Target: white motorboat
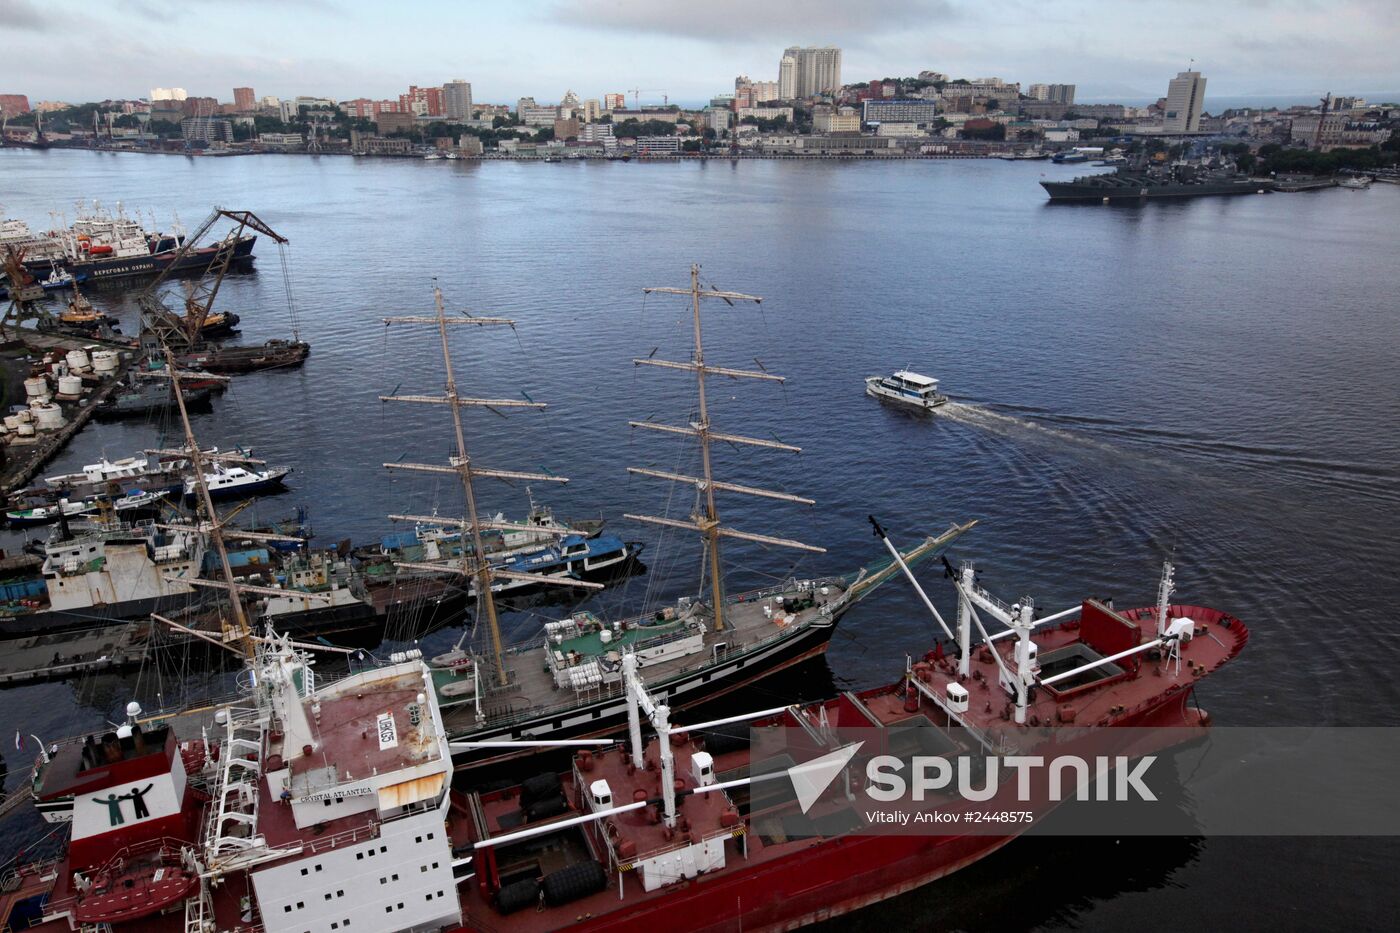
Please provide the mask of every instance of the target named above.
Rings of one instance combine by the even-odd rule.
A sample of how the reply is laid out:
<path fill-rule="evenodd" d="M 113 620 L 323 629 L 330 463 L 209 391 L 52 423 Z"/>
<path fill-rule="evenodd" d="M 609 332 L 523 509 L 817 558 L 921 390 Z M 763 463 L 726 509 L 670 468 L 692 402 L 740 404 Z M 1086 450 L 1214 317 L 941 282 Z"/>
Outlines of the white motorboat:
<path fill-rule="evenodd" d="M 948 402 L 948 398 L 938 392 L 938 379 L 901 369 L 888 376 L 870 376 L 865 380 L 867 394 L 873 397 L 930 411 Z"/>

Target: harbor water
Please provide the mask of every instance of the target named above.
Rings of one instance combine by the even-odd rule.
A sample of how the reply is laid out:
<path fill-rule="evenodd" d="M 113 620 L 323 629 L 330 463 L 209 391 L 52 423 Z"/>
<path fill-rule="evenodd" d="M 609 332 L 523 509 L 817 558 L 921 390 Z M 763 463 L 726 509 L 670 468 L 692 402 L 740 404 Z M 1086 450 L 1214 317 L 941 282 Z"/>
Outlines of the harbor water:
<path fill-rule="evenodd" d="M 802 454 L 721 447 L 715 469 L 725 479 L 814 497 L 815 508 L 721 495 L 727 525 L 825 546 L 820 556 L 725 542 L 731 591 L 786 577 L 852 571 L 883 553 L 865 518 L 875 514 L 900 544 L 974 517 L 981 522 L 951 553 L 977 561 L 983 585 L 1009 601 L 1028 595 L 1049 613 L 1095 595 L 1129 606 L 1152 603 L 1163 558 L 1177 563 L 1178 600 L 1228 609 L 1252 627 L 1248 650 L 1200 691 L 1201 704 L 1229 725 L 1397 725 L 1400 504 L 1400 264 L 1400 187 L 1114 205 L 1049 205 L 1038 181 L 1083 173 L 1083 167 L 998 161 L 577 163 L 463 162 L 284 156 L 222 158 L 0 150 L 2 212 L 39 228 L 82 197 L 196 225 L 213 206 L 252 210 L 284 237 L 299 334 L 313 346 L 304 368 L 245 376 L 193 426 L 204 443 L 252 446 L 257 456 L 294 467 L 287 493 L 257 506 L 269 518 L 307 504 L 321 545 L 372 540 L 391 529 L 386 513 L 459 513 L 460 493 L 448 482 L 383 470 L 384 462 L 446 460 L 451 426 L 440 406 L 385 406 L 379 395 L 441 390 L 435 333 L 384 326 L 385 315 L 430 312 L 436 283 L 451 309 L 516 318 L 515 330 L 455 329 L 456 364 L 463 393 L 547 402 L 545 411 L 467 413 L 475 461 L 486 466 L 558 473 L 572 482 L 532 487 L 562 517 L 605 516 L 610 530 L 647 543 L 647 570 L 608 598 L 631 608 L 654 607 L 700 585 L 697 543 L 623 520 L 624 511 L 689 516 L 695 493 L 626 474 L 627 465 L 694 474 L 697 457 L 681 440 L 628 428 L 627 420 L 693 421 L 694 385 L 684 374 L 633 365 L 633 358 L 685 359 L 692 334 L 685 300 L 642 295 L 642 286 L 688 286 L 689 263 L 701 262 L 704 283 L 765 297 L 761 306 L 706 303 L 706 362 L 785 375 L 786 384 L 710 380 L 711 417 L 719 429 L 800 445 Z M 1023 839 L 966 872 L 844 921 L 842 929 L 908 924 L 961 929 L 1109 929 L 1222 923 L 1377 926 L 1400 906 L 1391 875 L 1400 847 L 1388 840 Z M 777 692 L 867 687 L 890 681 L 931 642 L 933 624 L 909 588 L 897 580 L 846 616 L 825 660 L 753 693 L 754 706 L 772 706 Z M 197 698 L 219 679 L 153 663 L 142 674 L 0 691 L 0 727 L 47 739 L 99 728 L 135 696 L 147 705 Z M 240 315 L 247 343 L 291 333 L 278 246 L 262 237 L 254 271 L 229 275 L 217 304 Z M 952 402 L 933 417 L 891 409 L 863 395 L 863 377 L 904 367 L 938 377 Z M 141 422 L 89 425 L 46 474 L 157 445 L 161 425 Z M 92 302 L 136 331 L 135 289 L 93 288 Z M 484 507 L 519 517 L 528 506 L 524 487 L 483 487 Z M 5 739 L 11 787 L 33 755 Z M 540 614 L 509 616 L 515 637 L 532 635 Z M 922 578 L 945 608 L 953 601 L 932 568 Z M 429 649 L 451 642 L 457 629 L 427 639 Z"/>

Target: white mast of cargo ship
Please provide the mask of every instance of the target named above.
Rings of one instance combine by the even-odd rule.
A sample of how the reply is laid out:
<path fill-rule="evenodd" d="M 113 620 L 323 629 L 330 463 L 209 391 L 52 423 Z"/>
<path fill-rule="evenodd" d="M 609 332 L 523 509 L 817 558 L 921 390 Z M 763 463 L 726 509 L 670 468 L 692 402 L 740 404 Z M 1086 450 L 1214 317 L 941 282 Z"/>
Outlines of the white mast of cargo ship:
<path fill-rule="evenodd" d="M 512 523 L 484 522 L 479 519 L 474 481 L 478 477 L 525 481 L 568 483 L 568 478 L 549 474 L 480 468 L 472 464 L 460 409 L 468 407 L 544 409 L 546 404 L 529 401 L 464 397 L 458 392 L 448 339 L 449 325 L 466 325 L 478 327 L 514 326 L 516 322 L 508 318 L 467 315 L 447 317 L 440 287 L 434 287 L 435 314 L 431 316 L 404 316 L 384 318 L 385 324 L 412 324 L 436 326 L 440 338 L 445 376 L 443 396 L 403 395 L 380 396 L 381 401 L 391 401 L 447 405 L 452 415 L 457 452 L 448 465 L 413 463 L 384 463 L 385 468 L 459 476 L 467 510 L 460 523 L 462 558 L 459 565 L 397 562 L 397 567 L 432 572 L 458 573 L 474 579 L 479 604 L 484 608 L 490 633 L 499 686 L 505 687 L 509 681 L 492 583 L 497 578 L 573 587 L 601 588 L 600 584 L 492 567 L 486 556 L 481 533 L 483 529 L 513 530 L 521 526 Z M 393 520 L 434 523 L 441 521 L 436 517 L 412 515 L 390 515 Z M 574 533 L 572 529 L 558 526 L 531 526 L 533 530 L 561 535 Z M 473 550 L 466 547 L 469 535 Z"/>
<path fill-rule="evenodd" d="M 692 264 L 690 288 L 649 287 L 643 289 L 644 294 L 668 294 L 690 296 L 692 306 L 694 345 L 692 361 L 683 362 L 649 359 L 634 359 L 634 364 L 692 371 L 697 375 L 698 419 L 686 428 L 631 420 L 630 427 L 698 437 L 701 450 L 702 476 L 696 477 L 628 466 L 629 473 L 694 485 L 703 495 L 703 513 L 694 514 L 689 522 L 647 515 L 627 514 L 628 519 L 699 532 L 705 542 L 715 631 L 723 630 L 723 584 L 720 563 L 719 538 L 727 537 L 824 554 L 825 549 L 793 540 L 740 531 L 720 525 L 715 500 L 715 489 L 749 495 L 813 505 L 815 500 L 786 493 L 714 480 L 712 468 L 711 444 L 713 440 L 800 453 L 800 448 L 776 441 L 712 431 L 708 413 L 705 376 L 711 374 L 783 383 L 784 377 L 767 373 L 710 366 L 704 362 L 701 316 L 701 299 L 718 299 L 733 307 L 736 302 L 761 303 L 761 298 L 741 293 L 700 289 L 699 264 Z"/>

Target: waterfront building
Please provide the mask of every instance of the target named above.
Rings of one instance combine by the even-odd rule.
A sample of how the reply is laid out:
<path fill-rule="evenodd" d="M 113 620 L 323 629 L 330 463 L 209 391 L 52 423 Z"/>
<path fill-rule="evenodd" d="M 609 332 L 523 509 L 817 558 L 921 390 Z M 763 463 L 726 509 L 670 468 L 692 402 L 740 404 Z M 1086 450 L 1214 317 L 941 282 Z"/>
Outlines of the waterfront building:
<path fill-rule="evenodd" d="M 673 136 L 638 136 L 635 141 L 636 148 L 639 153 L 677 153 L 680 149 L 680 138 Z"/>
<path fill-rule="evenodd" d="M 381 111 L 375 118 L 377 130 L 381 135 L 412 131 L 416 126 L 416 116 L 412 113 L 388 112 Z"/>
<path fill-rule="evenodd" d="M 791 47 L 785 50 L 780 60 L 779 95 L 782 99 L 805 98 L 838 91 L 841 86 L 841 49 L 828 46 L 824 47 Z"/>
<path fill-rule="evenodd" d="M 187 117 L 180 121 L 182 138 L 191 141 L 218 142 L 233 142 L 232 124 L 229 120 L 210 117 Z"/>
<path fill-rule="evenodd" d="M 481 139 L 476 136 L 468 134 L 464 134 L 459 137 L 457 147 L 460 153 L 467 156 L 480 156 L 483 152 L 483 145 Z"/>
<path fill-rule="evenodd" d="M 449 119 L 460 120 L 470 119 L 473 115 L 472 94 L 471 84 L 461 79 L 454 79 L 443 86 L 442 91 L 444 110 L 445 114 Z"/>
<path fill-rule="evenodd" d="M 302 134 L 296 133 L 258 133 L 258 140 L 259 144 L 282 147 L 300 147 L 304 141 Z"/>
<path fill-rule="evenodd" d="M 847 133 L 859 133 L 861 126 L 861 117 L 854 108 L 847 106 L 837 107 L 821 105 L 813 109 L 813 132 L 820 134 Z"/>
<path fill-rule="evenodd" d="M 706 109 L 705 113 L 706 127 L 720 134 L 729 129 L 731 119 L 733 115 L 732 111 L 726 108 L 713 106 Z"/>
<path fill-rule="evenodd" d="M 364 154 L 371 155 L 408 155 L 412 153 L 412 142 L 405 138 L 391 138 L 369 137 L 360 139 L 362 147 L 360 151 Z"/>
<path fill-rule="evenodd" d="M 274 110 L 278 108 L 280 104 L 280 100 L 277 96 L 267 95 L 260 99 L 259 106 L 264 109 L 270 109 Z"/>
<path fill-rule="evenodd" d="M 559 140 L 566 140 L 570 138 L 578 138 L 580 133 L 580 121 L 575 117 L 558 117 L 553 122 L 554 137 Z"/>
<path fill-rule="evenodd" d="M 151 89 L 149 100 L 153 102 L 158 101 L 184 101 L 187 97 L 187 92 L 182 88 L 163 88 L 157 87 Z"/>
<path fill-rule="evenodd" d="M 1164 114 L 1163 127 L 1165 133 L 1198 133 L 1206 85 L 1206 79 L 1197 71 L 1185 71 L 1178 74 L 1169 84 Z"/>
<path fill-rule="evenodd" d="M 256 109 L 256 101 L 254 89 L 250 87 L 237 87 L 233 89 L 234 104 L 235 112 L 244 113 L 250 112 Z"/>
<path fill-rule="evenodd" d="M 613 139 L 614 133 L 614 126 L 610 123 L 588 123 L 579 128 L 578 138 L 580 142 L 589 143 L 595 143 Z"/>
<path fill-rule="evenodd" d="M 528 105 L 517 111 L 521 122 L 527 126 L 537 127 L 552 126 L 560 112 L 559 107 L 551 106 Z"/>
<path fill-rule="evenodd" d="M 31 111 L 27 96 L 22 94 L 0 94 L 0 115 L 7 117 L 14 117 Z"/>
<path fill-rule="evenodd" d="M 876 128 L 876 135 L 880 137 L 901 138 L 909 138 L 926 135 L 918 123 L 907 122 L 880 122 Z"/>
<path fill-rule="evenodd" d="M 932 101 L 909 99 L 877 100 L 869 99 L 863 102 L 862 119 L 864 123 L 903 122 L 922 124 L 932 123 L 938 119 L 938 104 Z"/>

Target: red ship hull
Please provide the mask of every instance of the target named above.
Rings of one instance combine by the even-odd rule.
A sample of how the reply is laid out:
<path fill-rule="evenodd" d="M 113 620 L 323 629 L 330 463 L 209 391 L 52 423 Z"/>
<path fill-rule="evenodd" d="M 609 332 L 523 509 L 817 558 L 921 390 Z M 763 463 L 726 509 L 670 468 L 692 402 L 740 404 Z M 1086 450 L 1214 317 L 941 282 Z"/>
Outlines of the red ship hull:
<path fill-rule="evenodd" d="M 617 886 L 552 910 L 526 910 L 502 916 L 492 903 L 497 883 L 494 861 L 476 865 L 481 878 L 460 888 L 464 923 L 458 930 L 491 933 L 558 929 L 564 913 L 572 930 L 660 930 L 704 933 L 789 930 L 838 917 L 922 887 L 993 854 L 1034 823 L 1006 834 L 906 835 L 849 834 L 824 838 L 779 841 L 765 854 L 766 842 L 733 858 L 727 867 L 642 896 L 628 879 L 629 897 L 619 900 Z M 1112 714 L 1089 729 L 1079 748 L 1087 753 L 1105 733 L 1127 728 L 1162 730 L 1153 751 L 1181 745 L 1206 732 L 1211 719 L 1204 711 L 1188 706 L 1196 678 L 1237 655 L 1249 635 L 1245 626 L 1231 618 L 1221 630 L 1228 644 L 1197 647 L 1203 666 L 1181 683 L 1168 684 L 1147 672 L 1127 671 L 1111 691 L 1115 701 Z M 861 693 L 858 699 L 882 721 L 894 722 L 906 707 L 903 683 Z M 1173 612 L 1214 628 L 1229 616 L 1201 607 L 1173 606 Z M 1038 786 L 1029 805 L 1037 822 L 1059 805 Z M 1121 617 L 1135 623 L 1145 621 L 1147 609 L 1124 612 Z M 1079 638 L 1077 622 L 1061 625 L 1064 639 Z M 738 763 L 716 756 L 717 775 Z M 838 726 L 838 700 L 826 705 Z M 1000 809 L 999 798 L 976 808 Z M 952 670 L 952 660 L 940 660 L 939 669 Z M 1080 697 L 1086 713 L 1095 707 Z M 1074 740 L 1060 750 L 1074 751 Z"/>

